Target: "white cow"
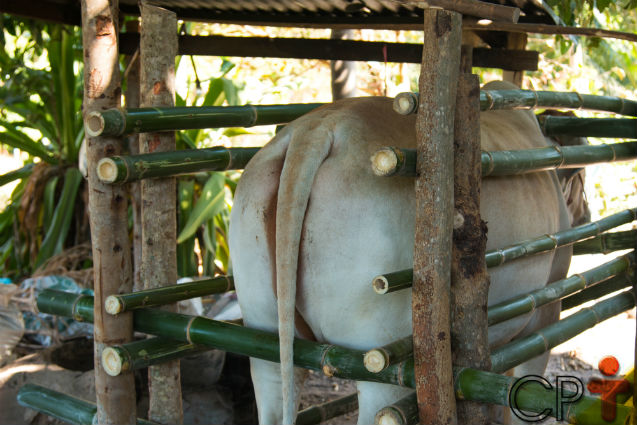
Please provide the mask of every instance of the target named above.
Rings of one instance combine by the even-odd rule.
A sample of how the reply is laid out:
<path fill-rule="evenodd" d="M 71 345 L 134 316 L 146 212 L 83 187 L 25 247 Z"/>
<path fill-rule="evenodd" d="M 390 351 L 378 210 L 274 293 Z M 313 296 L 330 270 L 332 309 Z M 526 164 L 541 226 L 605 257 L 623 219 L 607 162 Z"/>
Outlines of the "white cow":
<path fill-rule="evenodd" d="M 395 114 L 389 98 L 370 97 L 345 100 L 319 108 L 288 125 L 249 162 L 237 188 L 231 217 L 230 244 L 236 289 L 246 326 L 272 332 L 281 331 L 281 365 L 251 358 L 251 371 L 261 424 L 293 423 L 296 412 L 298 396 L 306 372 L 292 367 L 292 339 L 295 332 L 300 338 L 312 335 L 298 326 L 304 321 L 318 341 L 364 350 L 386 344 L 411 333 L 411 290 L 405 290 L 382 296 L 375 294 L 371 287 L 372 278 L 380 274 L 412 267 L 414 220 L 414 179 L 402 177 L 380 178 L 372 174 L 369 158 L 381 146 L 415 147 L 415 117 Z M 513 177 L 483 179 L 481 216 L 489 225 L 487 250 L 543 234 L 569 228 L 568 216 L 558 182 L 553 171 Z M 564 249 L 555 254 L 548 253 L 517 261 L 490 270 L 491 284 L 489 305 L 541 287 L 565 275 L 570 261 L 570 250 Z M 524 149 L 547 146 L 531 111 L 497 111 L 481 113 L 481 139 L 483 150 Z M 358 381 L 359 407 L 358 424 L 372 424 L 377 411 L 407 394 L 410 390 L 391 385 Z M 556 319 L 560 306 L 551 306 L 490 328 L 489 341 L 493 348 Z M 516 374 L 543 373 L 548 354 L 517 369 Z M 490 83 L 488 89 L 512 89 L 510 83 Z"/>

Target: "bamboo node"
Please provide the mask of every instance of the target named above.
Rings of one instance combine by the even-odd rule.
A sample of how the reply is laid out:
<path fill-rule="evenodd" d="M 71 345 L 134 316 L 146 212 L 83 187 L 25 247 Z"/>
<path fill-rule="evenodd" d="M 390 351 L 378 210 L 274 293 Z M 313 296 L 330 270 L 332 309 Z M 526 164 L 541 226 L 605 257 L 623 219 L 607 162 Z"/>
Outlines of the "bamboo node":
<path fill-rule="evenodd" d="M 551 147 L 560 155 L 560 163 L 556 165 L 556 168 L 561 168 L 563 165 L 565 161 L 565 157 L 563 153 L 563 152 L 559 146 L 554 145 L 554 146 Z"/>
<path fill-rule="evenodd" d="M 577 92 L 572 92 L 577 96 L 579 104 L 577 109 L 581 109 L 584 105 L 584 100 L 581 94 Z"/>
<path fill-rule="evenodd" d="M 85 121 L 85 130 L 88 136 L 93 137 L 100 136 L 103 131 L 105 127 L 105 121 L 100 111 L 94 111 L 89 113 Z"/>
<path fill-rule="evenodd" d="M 128 369 L 128 362 L 125 361 L 117 350 L 111 347 L 106 347 L 102 352 L 101 358 L 102 360 L 102 366 L 104 370 L 108 375 L 113 376 L 117 376 Z"/>
<path fill-rule="evenodd" d="M 364 364 L 367 370 L 373 373 L 378 373 L 385 369 L 388 364 L 388 360 L 385 354 L 382 350 L 377 349 L 373 349 L 365 353 L 364 358 Z"/>
<path fill-rule="evenodd" d="M 385 147 L 378 150 L 372 155 L 370 159 L 372 166 L 372 170 L 375 175 L 385 177 L 393 175 L 397 170 L 400 160 L 398 152 L 390 147 Z"/>
<path fill-rule="evenodd" d="M 410 92 L 399 93 L 394 99 L 393 106 L 394 111 L 401 115 L 408 115 L 416 112 L 418 108 L 419 104 L 418 98 L 414 93 Z"/>
<path fill-rule="evenodd" d="M 387 279 L 384 275 L 379 275 L 373 279 L 372 285 L 374 290 L 377 294 L 385 294 L 388 292 L 389 288 L 389 283 Z"/>
<path fill-rule="evenodd" d="M 105 308 L 106 312 L 112 315 L 116 315 L 120 313 L 124 310 L 124 305 L 121 299 L 117 296 L 111 295 L 106 298 L 105 303 Z"/>
<path fill-rule="evenodd" d="M 613 156 L 612 158 L 612 162 L 616 161 L 616 151 L 613 145 L 611 144 L 605 144 L 605 146 L 608 146 L 611 150 Z"/>
<path fill-rule="evenodd" d="M 190 333 L 192 324 L 197 317 L 198 316 L 194 316 L 190 318 L 186 327 L 186 337 L 187 341 L 191 344 L 193 344 Z"/>
<path fill-rule="evenodd" d="M 118 169 L 116 164 L 114 160 L 110 158 L 102 158 L 98 163 L 96 169 L 98 178 L 101 182 L 106 183 L 112 183 L 116 181 L 118 174 Z"/>

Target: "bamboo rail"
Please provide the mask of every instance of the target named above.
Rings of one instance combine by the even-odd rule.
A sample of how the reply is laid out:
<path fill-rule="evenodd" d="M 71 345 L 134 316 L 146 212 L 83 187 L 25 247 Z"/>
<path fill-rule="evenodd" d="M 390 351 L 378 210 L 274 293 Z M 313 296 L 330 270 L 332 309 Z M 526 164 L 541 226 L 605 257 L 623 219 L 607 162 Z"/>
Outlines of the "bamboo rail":
<path fill-rule="evenodd" d="M 277 334 L 230 324 L 201 317 L 194 317 L 152 309 L 140 309 L 133 312 L 134 330 L 168 339 L 221 349 L 248 356 L 275 362 L 279 362 L 279 346 Z M 349 379 L 388 383 L 415 388 L 413 360 L 409 359 L 399 364 L 391 366 L 379 373 L 372 373 L 366 370 L 362 361 L 365 351 L 352 349 L 300 339 L 294 339 L 294 363 L 300 367 L 320 371 L 327 375 Z M 93 322 L 93 297 L 52 290 L 44 290 L 38 297 L 37 305 L 40 312 L 74 318 L 78 321 Z"/>
<path fill-rule="evenodd" d="M 183 300 L 214 294 L 227 292 L 234 289 L 234 281 L 232 276 L 222 276 L 214 278 L 189 282 L 152 289 L 144 290 L 127 294 L 122 294 L 112 295 L 106 298 L 105 307 L 106 312 L 113 315 L 140 308 L 145 308 L 168 304 Z"/>
<path fill-rule="evenodd" d="M 34 384 L 25 384 L 18 392 L 17 399 L 20 405 L 30 408 L 70 424 L 79 425 L 93 425 L 97 423 L 96 415 L 97 409 L 95 404 Z M 356 393 L 319 405 L 310 407 L 299 412 L 296 421 L 296 425 L 313 425 L 355 410 L 358 406 L 357 394 Z M 155 422 L 138 418 L 137 425 L 159 425 Z"/>
<path fill-rule="evenodd" d="M 519 378 L 468 368 L 454 368 L 455 376 L 454 382 L 456 395 L 459 400 L 469 400 L 506 406 L 510 406 L 510 400 L 515 399 L 517 409 L 537 413 L 548 413 L 548 416 L 556 417 L 555 402 L 558 396 L 557 391 L 563 390 L 560 396 L 564 400 L 575 395 L 572 391 L 552 388 L 548 389 L 538 382 L 531 381 L 524 384 L 512 395 L 512 391 Z M 414 425 L 418 423 L 416 399 L 416 394 L 412 393 L 400 400 L 380 410 L 375 417 L 375 425 Z M 569 403 L 562 419 L 570 423 L 576 423 L 582 425 L 599 425 L 602 413 L 602 400 L 598 398 L 584 395 L 573 403 Z M 631 416 L 632 408 L 623 404 L 615 404 L 616 416 L 614 420 L 609 422 L 603 422 L 609 425 L 625 425 Z"/>
<path fill-rule="evenodd" d="M 611 144 L 576 146 L 555 146 L 523 150 L 483 151 L 481 156 L 482 168 L 482 176 L 497 176 L 514 175 L 553 169 L 572 168 L 578 168 L 588 165 L 629 160 L 637 158 L 637 141 Z M 375 152 L 371 158 L 371 167 L 375 175 L 383 177 L 396 176 L 404 176 L 417 177 L 415 153 L 415 149 L 405 149 L 393 147 L 384 147 Z"/>
<path fill-rule="evenodd" d="M 589 270 L 552 283 L 542 288 L 523 295 L 518 296 L 489 307 L 488 312 L 488 324 L 491 326 L 521 315 L 535 311 L 539 307 L 559 300 L 574 293 L 625 272 L 634 265 L 635 258 L 634 253 L 614 259 L 602 265 Z"/>
<path fill-rule="evenodd" d="M 615 119 L 617 118 L 584 118 L 553 116 L 537 116 L 542 131 L 545 136 L 566 135 L 584 137 L 613 138 L 620 138 L 633 139 L 637 138 L 637 120 L 629 118 Z"/>
<path fill-rule="evenodd" d="M 499 249 L 488 251 L 485 256 L 487 267 L 495 267 L 518 258 L 549 251 L 577 242 L 574 246 L 574 251 L 578 250 L 583 253 L 588 253 L 592 250 L 591 245 L 596 246 L 614 234 L 606 234 L 600 242 L 578 241 L 598 235 L 603 232 L 633 221 L 637 218 L 637 207 L 617 213 L 594 222 L 588 223 L 550 235 L 544 235 Z M 372 287 L 377 294 L 384 294 L 411 287 L 413 276 L 412 268 L 384 274 L 375 277 L 372 281 Z M 621 245 L 613 241 L 613 246 L 619 249 L 626 249 L 630 236 L 622 234 L 622 240 Z M 580 243 L 582 248 L 578 248 Z"/>
<path fill-rule="evenodd" d="M 236 169 L 243 169 L 260 148 L 228 148 L 220 146 L 216 147 L 193 150 L 181 150 L 170 152 L 157 152 L 125 156 L 114 156 L 100 160 L 97 165 L 97 176 L 104 183 L 124 183 L 149 178 L 174 176 L 179 174 L 192 173 L 203 171 L 220 171 Z"/>
<path fill-rule="evenodd" d="M 603 321 L 635 306 L 635 296 L 632 290 L 628 290 L 603 301 L 598 302 L 592 306 L 583 309 L 568 317 L 543 328 L 526 337 L 515 340 L 498 348 L 491 353 L 492 365 L 492 371 L 496 373 L 502 373 L 520 364 L 545 352 Z"/>
<path fill-rule="evenodd" d="M 527 90 L 480 90 L 480 107 L 482 111 L 506 109 L 532 109 L 536 108 L 555 109 L 581 109 L 619 114 L 627 116 L 637 116 L 637 102 L 617 97 L 588 95 L 570 92 L 537 91 Z M 406 92 L 397 95 L 394 100 L 394 110 L 401 115 L 408 115 L 416 112 L 419 107 L 418 93 Z"/>
<path fill-rule="evenodd" d="M 82 400 L 35 384 L 25 384 L 20 389 L 17 396 L 18 403 L 22 406 L 30 408 L 67 423 L 78 425 L 90 425 L 97 424 L 97 406 L 93 403 Z M 143 419 L 137 418 L 136 425 L 158 425 L 157 423 Z"/>
<path fill-rule="evenodd" d="M 633 286 L 635 283 L 634 269 L 627 272 L 619 275 L 595 285 L 586 288 L 581 291 L 566 297 L 561 300 L 561 310 L 564 311 L 578 306 L 586 302 L 596 300 L 609 294 Z"/>
<path fill-rule="evenodd" d="M 615 251 L 634 248 L 637 240 L 637 230 L 630 230 L 619 232 L 605 233 L 590 239 L 576 243 L 573 247 L 573 255 L 580 255 L 598 253 L 607 254 Z"/>
<path fill-rule="evenodd" d="M 375 348 L 366 352 L 363 359 L 366 369 L 371 372 L 377 373 L 385 369 L 392 364 L 395 364 L 403 361 L 413 356 L 413 340 L 411 335 L 408 336 L 378 348 Z"/>
<path fill-rule="evenodd" d="M 175 107 L 137 108 L 125 110 L 119 108 L 102 111 L 96 111 L 88 115 L 85 120 L 85 129 L 87 134 L 92 137 L 103 135 L 120 136 L 125 134 L 134 133 L 210 128 L 229 127 L 247 127 L 260 125 L 283 124 L 287 123 L 324 104 L 318 103 L 308 104 L 225 106 Z"/>

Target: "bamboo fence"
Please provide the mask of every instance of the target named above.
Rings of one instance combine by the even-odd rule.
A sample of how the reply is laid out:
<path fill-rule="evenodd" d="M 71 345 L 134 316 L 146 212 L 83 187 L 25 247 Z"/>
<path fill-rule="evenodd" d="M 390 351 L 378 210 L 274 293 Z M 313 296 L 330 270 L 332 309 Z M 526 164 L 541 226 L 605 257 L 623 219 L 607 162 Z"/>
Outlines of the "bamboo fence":
<path fill-rule="evenodd" d="M 609 234 L 599 235 L 603 232 L 633 221 L 637 216 L 637 207 L 617 213 L 594 222 L 588 223 L 550 235 L 543 235 L 499 249 L 488 251 L 485 255 L 487 267 L 495 267 L 510 261 L 530 255 L 551 251 L 563 246 L 574 244 L 574 251 L 583 254 L 614 248 L 618 250 L 631 248 L 636 240 L 631 238 L 634 233 Z M 375 277 L 372 281 L 372 287 L 377 294 L 385 294 L 411 287 L 413 276 L 412 268 L 384 274 Z M 585 239 L 600 235 L 594 242 Z"/>
<path fill-rule="evenodd" d="M 102 159 L 97 166 L 98 178 L 105 183 L 123 183 L 150 178 L 173 176 L 188 173 L 194 173 L 202 171 L 220 171 L 238 169 L 243 169 L 260 148 L 228 148 L 220 146 L 216 147 L 193 150 L 181 150 L 170 152 L 157 152 L 126 156 L 115 156 Z"/>
<path fill-rule="evenodd" d="M 105 302 L 105 310 L 110 314 L 117 314 L 135 309 L 142 308 L 154 307 L 193 298 L 214 294 L 222 293 L 234 290 L 234 281 L 232 276 L 222 276 L 213 278 L 201 280 L 140 291 L 127 294 L 110 295 Z"/>
<path fill-rule="evenodd" d="M 614 138 L 634 139 L 637 138 L 637 120 L 628 118 L 617 119 L 615 118 L 584 118 L 553 116 L 537 116 L 543 134 L 547 136 L 565 135 L 583 137 Z"/>
<path fill-rule="evenodd" d="M 85 121 L 85 129 L 87 134 L 92 137 L 100 135 L 120 136 L 125 134 L 134 133 L 228 127 L 247 127 L 261 125 L 286 124 L 312 110 L 324 105 L 320 103 L 308 104 L 262 105 L 227 106 L 171 107 L 137 108 L 125 110 L 119 108 L 102 111 L 96 111 L 88 115 Z"/>
<path fill-rule="evenodd" d="M 627 116 L 637 116 L 637 102 L 616 97 L 602 96 L 597 96 L 572 92 L 534 91 L 530 90 L 480 90 L 480 111 L 511 109 L 581 109 L 619 114 Z M 419 109 L 419 93 L 404 92 L 397 95 L 394 100 L 394 110 L 401 115 L 406 115 L 414 113 Z"/>
<path fill-rule="evenodd" d="M 624 143 L 578 146 L 555 146 L 523 150 L 483 151 L 481 156 L 482 170 L 482 177 L 514 175 L 555 169 L 570 168 L 578 168 L 588 165 L 621 161 L 625 161 L 637 158 L 637 142 L 624 142 Z M 407 149 L 392 147 L 383 147 L 371 156 L 371 167 L 375 175 L 384 177 L 395 176 L 406 176 L 417 177 L 416 160 L 416 151 L 412 149 Z"/>

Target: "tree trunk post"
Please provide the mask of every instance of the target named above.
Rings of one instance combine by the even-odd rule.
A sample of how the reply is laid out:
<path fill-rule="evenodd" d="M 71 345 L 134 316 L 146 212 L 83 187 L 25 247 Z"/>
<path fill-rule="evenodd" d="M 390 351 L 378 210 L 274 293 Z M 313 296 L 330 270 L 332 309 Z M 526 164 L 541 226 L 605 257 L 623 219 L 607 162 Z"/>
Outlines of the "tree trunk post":
<path fill-rule="evenodd" d="M 127 206 L 125 189 L 120 186 L 105 185 L 97 179 L 96 164 L 103 157 L 121 154 L 123 146 L 122 139 L 110 137 L 87 137 L 87 148 L 89 205 L 94 271 L 95 302 L 94 307 L 94 341 L 95 379 L 98 423 L 102 425 L 136 424 L 136 404 L 133 372 L 128 372 L 116 377 L 109 376 L 103 371 L 101 356 L 103 349 L 109 345 L 116 345 L 131 341 L 133 333 L 131 312 L 112 317 L 104 311 L 104 300 L 110 295 L 131 292 L 132 286 L 130 245 L 128 238 Z M 81 0 L 84 66 L 84 87 L 83 112 L 84 116 L 93 111 L 120 107 L 121 93 L 118 56 L 118 2 L 114 0 Z"/>
<path fill-rule="evenodd" d="M 337 60 L 330 61 L 332 97 L 332 101 L 357 96 L 356 79 L 356 63 L 352 61 Z M 353 30 L 347 30 L 331 29 L 331 39 L 344 40 L 351 39 L 353 35 Z"/>
<path fill-rule="evenodd" d="M 132 242 L 133 262 L 133 291 L 137 292 L 143 289 L 143 285 L 140 274 L 141 258 L 141 182 L 135 181 L 128 185 L 133 217 L 133 238 Z M 127 109 L 140 107 L 140 64 L 139 49 L 131 56 L 127 56 L 126 59 L 127 66 L 125 100 L 125 105 Z M 130 155 L 135 155 L 140 153 L 139 139 L 139 134 L 134 133 L 127 136 L 127 142 Z M 126 29 L 128 33 L 139 33 L 139 21 L 127 21 Z"/>
<path fill-rule="evenodd" d="M 454 204 L 453 243 L 451 269 L 451 342 L 453 363 L 454 367 L 469 367 L 486 371 L 490 370 L 490 357 L 488 343 L 487 302 L 490 281 L 485 262 L 486 243 L 486 224 L 481 220 L 480 211 L 481 169 L 481 153 L 479 87 L 478 75 L 471 74 L 471 49 L 463 47 L 463 66 L 460 71 L 456 101 L 454 132 Z M 468 401 L 457 401 L 458 424 L 486 425 L 488 421 L 488 406 L 483 403 Z"/>
<path fill-rule="evenodd" d="M 526 33 L 507 33 L 507 49 L 518 50 L 526 50 L 527 41 L 528 37 Z M 503 70 L 503 80 L 511 82 L 519 87 L 522 87 L 523 79 L 524 75 L 524 71 L 509 71 Z"/>
<path fill-rule="evenodd" d="M 420 79 L 420 106 L 417 119 L 417 164 L 419 176 L 416 181 L 416 208 L 413 288 L 412 299 L 415 373 L 420 424 L 457 424 L 455 396 L 453 388 L 450 335 L 450 259 L 453 224 L 453 143 L 454 115 L 461 44 L 461 14 L 437 9 L 424 9 L 424 40 Z"/>
<path fill-rule="evenodd" d="M 176 234 L 176 178 L 142 180 L 141 185 L 142 213 L 142 245 L 140 276 L 145 290 L 175 283 L 177 278 Z M 165 9 L 141 2 L 142 29 L 140 47 L 141 69 L 141 107 L 162 106 L 174 106 L 175 88 L 175 57 L 177 50 L 177 21 L 176 14 Z M 149 367 L 149 389 L 150 393 L 149 420 L 164 424 L 181 424 L 183 420 L 179 359 L 165 363 Z M 140 152 L 145 153 L 175 150 L 175 132 L 161 132 L 159 133 L 145 133 L 140 136 Z M 177 305 L 163 306 L 163 310 L 177 312 Z"/>

